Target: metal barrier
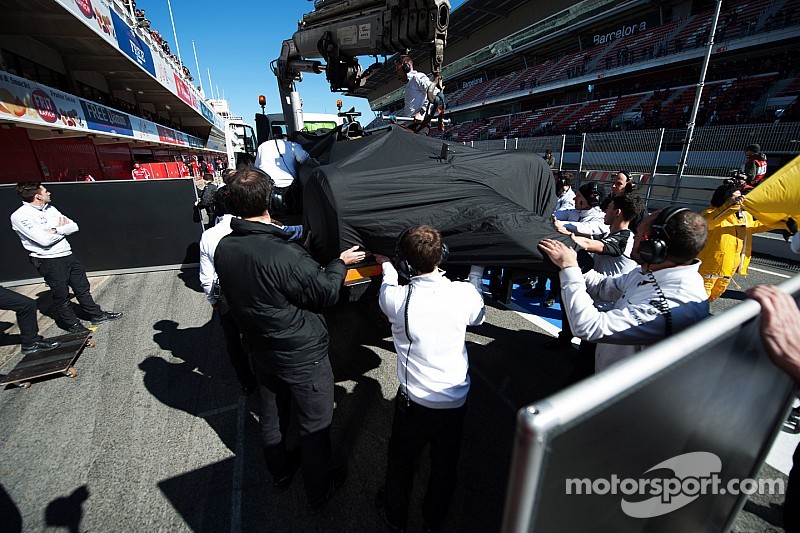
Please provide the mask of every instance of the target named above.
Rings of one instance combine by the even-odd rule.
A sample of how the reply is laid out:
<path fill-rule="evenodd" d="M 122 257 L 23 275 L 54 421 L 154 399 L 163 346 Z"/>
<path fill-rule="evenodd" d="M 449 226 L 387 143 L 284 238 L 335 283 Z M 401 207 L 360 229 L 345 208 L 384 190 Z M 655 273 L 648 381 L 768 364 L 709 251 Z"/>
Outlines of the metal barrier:
<path fill-rule="evenodd" d="M 751 300 L 703 321 L 594 376 L 520 410 L 502 528 L 503 533 L 551 531 L 613 531 L 623 533 L 651 531 L 729 531 L 746 500 L 745 490 L 705 491 L 686 496 L 682 479 L 717 478 L 717 487 L 732 487 L 731 482 L 754 480 L 791 407 L 792 380 L 771 363 L 762 344 L 759 328 L 760 305 Z M 664 483 L 677 482 L 680 490 L 661 498 L 650 492 L 646 481 L 629 491 L 630 482 L 656 477 Z M 800 298 L 800 274 L 780 285 L 782 291 Z M 619 482 L 613 490 L 604 490 L 615 481 Z"/>
<path fill-rule="evenodd" d="M 559 170 L 575 171 L 581 178 L 590 170 L 610 171 L 624 169 L 634 172 L 655 174 L 659 172 L 667 175 L 676 173 L 687 131 L 658 129 L 612 132 L 607 132 L 527 138 L 496 139 L 463 143 L 483 150 L 516 149 L 541 153 L 550 148 L 557 160 Z M 712 177 L 727 177 L 732 169 L 741 168 L 744 162 L 744 148 L 750 144 L 759 144 L 763 152 L 771 157 L 769 172 L 773 172 L 800 153 L 800 121 L 787 123 L 720 126 L 709 126 L 695 129 L 693 142 L 687 158 L 685 174 Z"/>

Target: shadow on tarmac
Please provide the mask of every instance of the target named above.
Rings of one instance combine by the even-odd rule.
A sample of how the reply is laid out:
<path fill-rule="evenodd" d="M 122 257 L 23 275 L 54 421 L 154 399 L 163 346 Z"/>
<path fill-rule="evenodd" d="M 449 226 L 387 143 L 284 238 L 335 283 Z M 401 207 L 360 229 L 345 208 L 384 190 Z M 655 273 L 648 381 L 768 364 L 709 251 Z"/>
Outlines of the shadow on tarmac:
<path fill-rule="evenodd" d="M 69 496 L 55 499 L 49 503 L 45 511 L 45 516 L 46 524 L 51 527 L 63 527 L 68 529 L 72 533 L 78 533 L 80 530 L 80 524 L 83 514 L 83 504 L 88 498 L 90 494 L 86 484 L 74 490 Z"/>
<path fill-rule="evenodd" d="M 0 482 L 0 524 L 2 524 L 3 530 L 9 533 L 18 533 L 22 531 L 22 525 L 23 523 L 21 514 L 15 503 L 6 490 L 4 486 Z"/>
<path fill-rule="evenodd" d="M 296 476 L 287 492 L 276 494 L 262 459 L 259 431 L 254 412 L 245 411 L 245 421 L 238 421 L 233 391 L 239 392 L 225 354 L 221 329 L 214 321 L 197 328 L 181 328 L 175 321 L 163 320 L 154 324 L 154 342 L 183 362 L 175 363 L 153 356 L 140 363 L 146 388 L 164 404 L 205 419 L 229 450 L 236 454 L 238 437 L 242 457 L 232 457 L 159 482 L 158 486 L 192 531 L 383 531 L 383 527 L 374 508 L 374 495 L 384 482 L 388 441 L 390 435 L 396 383 L 394 375 L 394 350 L 388 325 L 374 302 L 342 304 L 325 313 L 330 333 L 330 356 L 336 383 L 334 391 L 335 410 L 331 431 L 334 454 L 349 457 L 349 478 L 323 510 L 315 516 L 308 515 L 301 477 Z M 525 329 L 511 330 L 487 323 L 468 332 L 472 385 L 468 403 L 456 493 L 443 531 L 474 532 L 496 531 L 501 523 L 518 409 L 561 389 L 573 367 L 577 352 L 540 350 L 542 342 L 551 337 Z M 429 456 L 425 450 L 417 461 L 409 518 L 409 530 L 421 529 L 421 506 L 429 473 Z M 223 396 L 231 407 L 212 412 Z M 296 429 L 290 425 L 289 448 L 297 438 Z"/>

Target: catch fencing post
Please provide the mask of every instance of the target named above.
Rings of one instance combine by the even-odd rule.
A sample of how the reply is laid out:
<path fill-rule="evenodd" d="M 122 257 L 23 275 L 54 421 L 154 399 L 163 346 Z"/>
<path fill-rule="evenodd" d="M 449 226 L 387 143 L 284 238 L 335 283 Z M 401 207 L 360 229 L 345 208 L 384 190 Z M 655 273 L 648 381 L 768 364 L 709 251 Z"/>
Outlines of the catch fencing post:
<path fill-rule="evenodd" d="M 583 166 L 584 154 L 586 142 L 586 133 L 582 133 L 582 137 L 579 162 L 578 173 L 578 179 L 582 181 L 581 174 Z"/>

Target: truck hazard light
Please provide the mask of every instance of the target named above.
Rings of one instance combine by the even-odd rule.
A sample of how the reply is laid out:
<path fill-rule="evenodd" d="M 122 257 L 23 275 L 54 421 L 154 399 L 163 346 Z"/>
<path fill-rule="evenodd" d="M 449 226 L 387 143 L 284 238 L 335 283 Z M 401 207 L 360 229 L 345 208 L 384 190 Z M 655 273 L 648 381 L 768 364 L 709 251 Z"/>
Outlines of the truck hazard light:
<path fill-rule="evenodd" d="M 381 265 L 376 264 L 374 265 L 357 267 L 348 269 L 343 286 L 351 286 L 369 282 L 371 277 L 382 275 L 382 269 Z"/>

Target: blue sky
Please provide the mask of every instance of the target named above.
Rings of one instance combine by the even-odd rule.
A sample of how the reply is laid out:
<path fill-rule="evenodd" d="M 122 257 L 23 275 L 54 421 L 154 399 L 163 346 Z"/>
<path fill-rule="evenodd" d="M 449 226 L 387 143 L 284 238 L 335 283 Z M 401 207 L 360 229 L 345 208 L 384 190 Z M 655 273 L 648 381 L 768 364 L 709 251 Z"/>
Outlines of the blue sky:
<path fill-rule="evenodd" d="M 268 64 L 280 54 L 281 41 L 292 36 L 302 15 L 313 10 L 313 2 L 302 0 L 231 0 L 224 2 L 205 0 L 171 0 L 173 13 L 182 60 L 191 70 L 198 85 L 200 73 L 206 95 L 210 96 L 207 68 L 210 69 L 215 94 L 217 90 L 229 101 L 233 113 L 244 117 L 247 122 L 254 124 L 253 116 L 261 110 L 257 103 L 258 95 L 263 93 L 267 98 L 267 113 L 281 112 L 276 82 Z M 342 97 L 341 93 L 331 93 L 324 75 L 307 74 L 298 86 L 306 112 L 336 113 L 336 99 L 342 99 L 347 110 L 352 106 L 362 113 L 362 121 L 369 122 L 374 117 L 366 99 Z M 137 0 L 137 8 L 145 9 L 153 29 L 157 29 L 168 41 L 173 52 L 177 54 L 166 0 Z M 197 74 L 192 47 L 194 40 L 201 72 Z M 451 0 L 452 10 L 464 0 Z M 362 69 L 369 65 L 362 62 Z"/>

